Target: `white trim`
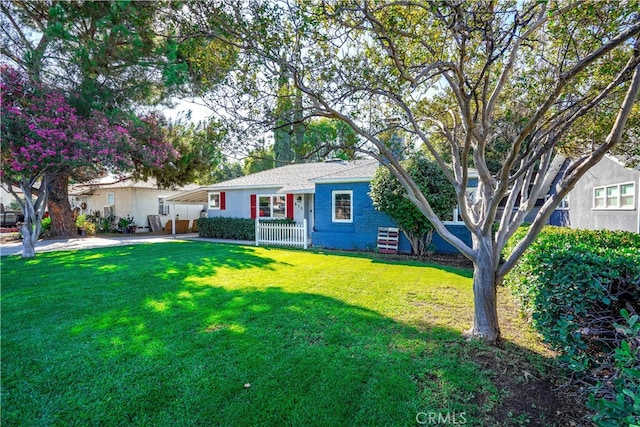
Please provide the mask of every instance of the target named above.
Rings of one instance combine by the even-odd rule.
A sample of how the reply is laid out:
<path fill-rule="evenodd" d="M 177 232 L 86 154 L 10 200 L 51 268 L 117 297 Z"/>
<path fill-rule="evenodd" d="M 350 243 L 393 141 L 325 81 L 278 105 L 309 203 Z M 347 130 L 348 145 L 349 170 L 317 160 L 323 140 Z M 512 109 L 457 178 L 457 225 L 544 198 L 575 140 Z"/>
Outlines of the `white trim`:
<path fill-rule="evenodd" d="M 557 207 L 556 206 L 556 210 L 562 211 L 566 211 L 570 210 L 571 203 L 570 196 L 571 193 L 567 193 L 561 200 Z"/>
<path fill-rule="evenodd" d="M 635 210 L 637 201 L 636 184 L 634 181 L 629 181 L 625 182 L 598 186 L 592 188 L 592 210 L 603 211 L 624 211 Z M 631 196 L 633 199 L 631 205 L 621 206 L 621 200 L 622 196 L 621 191 L 621 186 L 632 185 L 633 190 Z M 616 188 L 617 192 L 617 206 L 606 206 L 609 198 L 607 194 L 609 188 Z M 604 200 L 605 206 L 596 206 L 596 190 L 603 190 L 604 194 Z"/>
<path fill-rule="evenodd" d="M 287 218 L 287 204 L 286 195 L 280 194 L 256 194 L 256 218 L 263 219 L 283 219 Z M 274 210 L 274 196 L 279 198 L 284 199 L 284 216 L 273 216 Z M 260 198 L 266 198 L 269 197 L 269 204 L 270 216 L 260 216 Z"/>
<path fill-rule="evenodd" d="M 219 191 L 217 192 L 208 192 L 207 199 L 207 206 L 209 210 L 221 210 L 221 205 L 220 207 L 221 201 L 221 192 Z M 218 201 L 217 206 L 212 206 L 211 201 L 211 196 L 214 196 L 212 195 L 217 195 L 218 197 Z"/>
<path fill-rule="evenodd" d="M 637 200 L 635 182 L 631 181 L 630 182 L 626 182 L 619 184 L 619 190 L 618 194 L 619 200 L 619 204 L 622 204 L 620 203 L 621 201 L 623 196 L 622 191 L 621 192 L 623 186 L 631 186 L 631 205 L 620 206 L 620 209 L 631 209 L 631 210 L 635 209 Z M 630 195 L 625 194 L 626 198 Z"/>
<path fill-rule="evenodd" d="M 570 192 L 563 197 L 558 205 L 555 209 L 555 211 L 569 211 L 570 209 Z M 551 195 L 547 194 L 544 199 L 546 203 L 549 198 L 551 198 Z"/>
<path fill-rule="evenodd" d="M 308 180 L 311 182 L 317 184 L 321 184 L 334 183 L 338 184 L 343 183 L 352 183 L 367 182 L 371 182 L 373 177 L 353 177 L 349 178 L 320 178 Z"/>
<path fill-rule="evenodd" d="M 459 219 L 460 218 L 459 207 L 457 206 L 453 209 L 452 216 L 453 220 L 449 220 L 443 221 L 441 222 L 445 225 L 463 225 L 465 224 L 463 220 Z"/>
<path fill-rule="evenodd" d="M 158 196 L 158 201 L 157 205 L 158 211 L 158 215 L 164 216 L 168 216 L 170 213 L 170 209 L 171 203 L 167 202 L 164 197 L 165 196 Z M 161 207 L 162 205 L 162 209 L 160 209 Z"/>
<path fill-rule="evenodd" d="M 303 218 L 303 224 L 262 223 L 259 218 L 255 218 L 255 245 L 259 246 L 260 244 L 290 246 L 308 248 L 307 220 Z"/>
<path fill-rule="evenodd" d="M 273 184 L 260 184 L 252 185 L 248 184 L 244 185 L 238 185 L 224 186 L 222 185 L 218 186 L 214 186 L 203 188 L 209 191 L 221 191 L 242 190 L 263 189 L 272 188 L 275 190 L 280 189 L 288 184 L 271 183 Z"/>
<path fill-rule="evenodd" d="M 341 223 L 353 223 L 354 202 L 353 195 L 353 190 L 332 190 L 332 222 Z M 348 194 L 350 198 L 350 204 L 349 219 L 337 218 L 335 214 L 336 212 L 336 196 L 342 194 Z"/>
<path fill-rule="evenodd" d="M 460 207 L 458 203 L 452 213 L 452 220 L 446 221 L 441 221 L 446 225 L 456 225 L 465 224 L 460 213 Z M 466 194 L 469 200 L 472 204 L 475 203 L 476 196 L 476 192 L 478 189 L 477 185 L 472 187 L 466 187 Z"/>
<path fill-rule="evenodd" d="M 202 187 L 192 190 L 184 191 L 171 195 L 165 197 L 165 201 L 172 204 L 192 204 L 201 205 L 205 204 L 208 205 L 208 194 L 211 192 L 219 192 L 235 190 L 254 189 L 274 189 L 274 192 L 283 187 L 282 185 L 268 184 L 270 185 L 240 186 L 212 186 Z M 195 198 L 199 200 L 194 200 Z"/>

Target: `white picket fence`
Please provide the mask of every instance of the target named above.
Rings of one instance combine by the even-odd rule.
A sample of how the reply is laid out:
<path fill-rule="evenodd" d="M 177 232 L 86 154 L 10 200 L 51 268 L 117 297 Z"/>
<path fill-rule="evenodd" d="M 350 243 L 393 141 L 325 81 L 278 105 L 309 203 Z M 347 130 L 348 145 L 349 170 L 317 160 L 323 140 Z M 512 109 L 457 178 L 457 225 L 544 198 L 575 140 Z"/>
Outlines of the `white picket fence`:
<path fill-rule="evenodd" d="M 256 218 L 256 247 L 261 244 L 272 245 L 293 246 L 308 249 L 307 222 L 305 218 L 302 224 L 290 224 L 268 223 L 262 222 Z"/>

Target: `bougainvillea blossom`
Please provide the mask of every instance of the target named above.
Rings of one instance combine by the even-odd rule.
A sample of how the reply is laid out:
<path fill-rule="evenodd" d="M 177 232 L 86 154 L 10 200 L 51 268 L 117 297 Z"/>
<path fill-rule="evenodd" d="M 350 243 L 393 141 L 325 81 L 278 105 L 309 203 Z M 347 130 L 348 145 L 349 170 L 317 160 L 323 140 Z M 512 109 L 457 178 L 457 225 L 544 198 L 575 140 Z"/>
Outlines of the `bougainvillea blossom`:
<path fill-rule="evenodd" d="M 103 113 L 96 112 L 88 119 L 79 117 L 74 108 L 69 105 L 62 93 L 28 81 L 22 74 L 3 65 L 0 86 L 2 93 L 2 121 L 3 159 L 2 174 L 7 177 L 27 170 L 31 173 L 39 173 L 63 167 L 99 166 L 124 170 L 133 166 L 132 160 L 125 154 L 133 149 L 134 141 L 124 127 L 111 124 Z"/>

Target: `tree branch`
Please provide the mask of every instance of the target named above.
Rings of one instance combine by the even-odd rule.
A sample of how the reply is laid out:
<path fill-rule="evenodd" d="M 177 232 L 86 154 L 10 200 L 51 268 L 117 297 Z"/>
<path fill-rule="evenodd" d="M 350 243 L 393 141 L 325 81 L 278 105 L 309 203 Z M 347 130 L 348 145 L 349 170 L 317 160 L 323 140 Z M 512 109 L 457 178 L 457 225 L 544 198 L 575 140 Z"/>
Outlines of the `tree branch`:
<path fill-rule="evenodd" d="M 555 193 L 545 203 L 536 216 L 527 234 L 516 246 L 505 262 L 497 271 L 497 277 L 501 279 L 513 268 L 518 259 L 539 233 L 553 211 L 584 174 L 593 166 L 600 161 L 611 148 L 621 140 L 624 128 L 640 91 L 640 65 L 637 65 L 625 97 L 611 130 L 604 143 L 588 156 L 578 160 L 570 167 L 562 180 L 557 184 Z M 633 50 L 635 55 L 640 54 L 640 38 Z"/>

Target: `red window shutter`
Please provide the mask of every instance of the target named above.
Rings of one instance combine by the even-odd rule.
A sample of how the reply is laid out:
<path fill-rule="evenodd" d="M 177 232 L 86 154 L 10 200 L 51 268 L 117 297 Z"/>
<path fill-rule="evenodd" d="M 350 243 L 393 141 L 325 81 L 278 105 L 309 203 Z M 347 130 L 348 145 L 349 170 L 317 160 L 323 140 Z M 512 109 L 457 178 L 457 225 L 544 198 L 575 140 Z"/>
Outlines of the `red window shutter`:
<path fill-rule="evenodd" d="M 257 198 L 255 194 L 251 194 L 250 197 L 250 207 L 251 219 L 255 219 L 256 217 L 256 210 L 257 212 L 256 206 L 257 202 Z"/>
<path fill-rule="evenodd" d="M 294 218 L 294 194 L 286 194 L 286 217 L 293 220 Z"/>
<path fill-rule="evenodd" d="M 226 208 L 226 192 L 220 192 L 220 208 L 221 210 L 225 210 Z"/>

